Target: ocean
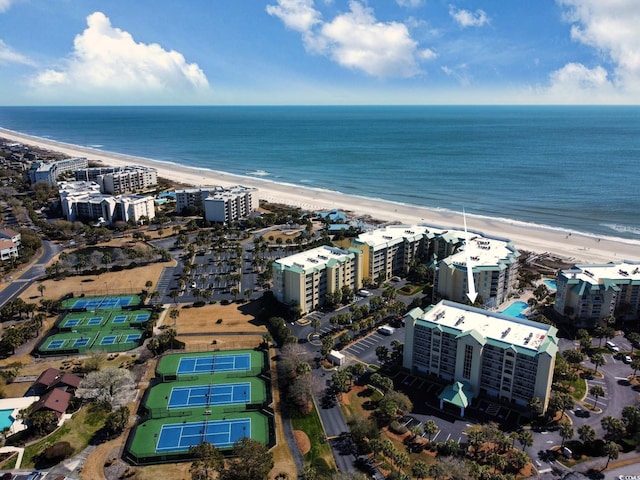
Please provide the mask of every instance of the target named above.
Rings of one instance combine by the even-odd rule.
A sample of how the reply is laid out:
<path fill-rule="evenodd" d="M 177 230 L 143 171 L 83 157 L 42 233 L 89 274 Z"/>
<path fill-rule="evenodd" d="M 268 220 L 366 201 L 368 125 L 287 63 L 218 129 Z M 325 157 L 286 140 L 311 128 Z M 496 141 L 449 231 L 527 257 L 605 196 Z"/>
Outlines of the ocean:
<path fill-rule="evenodd" d="M 558 106 L 447 106 L 225 107 L 0 107 L 0 126 L 28 134 L 74 144 L 195 167 L 259 177 L 270 180 L 429 207 L 508 219 L 608 237 L 640 239 L 640 107 Z"/>

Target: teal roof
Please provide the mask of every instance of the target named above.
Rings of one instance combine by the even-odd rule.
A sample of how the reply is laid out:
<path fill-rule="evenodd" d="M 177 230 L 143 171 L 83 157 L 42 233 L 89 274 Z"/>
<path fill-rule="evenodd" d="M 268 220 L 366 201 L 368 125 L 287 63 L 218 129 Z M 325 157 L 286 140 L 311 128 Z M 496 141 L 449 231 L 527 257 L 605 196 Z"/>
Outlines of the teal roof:
<path fill-rule="evenodd" d="M 465 408 L 469 406 L 472 395 L 469 393 L 465 392 L 465 384 L 459 381 L 451 385 L 447 386 L 439 396 L 439 399 L 451 404 L 452 404 L 461 408 Z"/>

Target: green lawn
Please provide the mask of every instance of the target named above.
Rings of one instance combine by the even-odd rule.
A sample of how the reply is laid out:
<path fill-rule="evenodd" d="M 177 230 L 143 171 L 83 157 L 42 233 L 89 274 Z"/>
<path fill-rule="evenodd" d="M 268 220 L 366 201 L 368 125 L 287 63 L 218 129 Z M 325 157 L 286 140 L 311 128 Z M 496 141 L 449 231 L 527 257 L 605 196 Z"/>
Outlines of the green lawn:
<path fill-rule="evenodd" d="M 312 410 L 307 416 L 296 418 L 292 418 L 292 425 L 295 430 L 299 430 L 306 433 L 311 443 L 311 450 L 303 456 L 307 462 L 312 463 L 319 458 L 323 458 L 328 462 L 333 463 L 331 450 L 329 444 L 326 442 L 325 433 L 315 406 L 315 404 Z"/>
<path fill-rule="evenodd" d="M 104 426 L 104 422 L 107 414 L 103 410 L 91 409 L 88 407 L 84 407 L 73 415 L 71 419 L 66 421 L 63 426 L 50 435 L 33 444 L 26 447 L 21 468 L 27 468 L 34 467 L 38 455 L 47 447 L 61 441 L 65 441 L 69 442 L 74 451 L 74 454 L 84 449 L 97 431 Z"/>

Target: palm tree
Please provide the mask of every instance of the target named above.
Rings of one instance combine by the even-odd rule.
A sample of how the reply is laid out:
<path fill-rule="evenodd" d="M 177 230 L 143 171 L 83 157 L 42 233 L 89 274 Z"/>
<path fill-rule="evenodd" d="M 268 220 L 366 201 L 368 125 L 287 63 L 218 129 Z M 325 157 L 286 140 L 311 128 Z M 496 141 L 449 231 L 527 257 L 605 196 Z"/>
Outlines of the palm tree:
<path fill-rule="evenodd" d="M 439 428 L 437 424 L 432 420 L 427 420 L 424 424 L 424 432 L 428 435 L 428 439 L 430 443 L 431 441 L 432 435 L 436 434 L 439 430 Z"/>
<path fill-rule="evenodd" d="M 180 316 L 180 312 L 179 310 L 174 308 L 169 311 L 169 316 L 173 321 L 173 325 L 175 328 L 177 318 Z"/>
<path fill-rule="evenodd" d="M 594 353 L 590 358 L 591 362 L 594 364 L 595 368 L 595 373 L 597 373 L 597 371 L 598 367 L 604 365 L 606 362 L 603 354 L 601 353 Z"/>
<path fill-rule="evenodd" d="M 633 368 L 633 375 L 635 378 L 637 370 L 640 369 L 640 358 L 634 358 L 631 363 L 631 368 Z"/>
<path fill-rule="evenodd" d="M 572 438 L 574 435 L 574 431 L 572 426 L 571 423 L 567 422 L 561 422 L 559 425 L 559 435 L 560 435 L 562 439 L 561 448 L 564 447 L 565 441 L 568 439 Z"/>
<path fill-rule="evenodd" d="M 604 451 L 607 456 L 607 462 L 604 468 L 605 469 L 608 467 L 610 460 L 614 460 L 618 458 L 619 454 L 619 446 L 614 442 L 611 441 L 606 443 L 604 447 Z"/>
<path fill-rule="evenodd" d="M 604 396 L 605 392 L 602 386 L 598 385 L 595 385 L 590 388 L 589 393 L 590 395 L 594 396 L 595 400 L 594 401 L 594 410 L 596 407 L 598 398 Z"/>
<path fill-rule="evenodd" d="M 317 333 L 317 329 L 321 324 L 321 323 L 320 319 L 317 318 L 313 318 L 310 323 L 311 325 L 314 329 L 314 333 Z"/>
<path fill-rule="evenodd" d="M 587 424 L 584 424 L 578 428 L 578 435 L 581 441 L 585 444 L 595 441 L 596 437 L 596 433 L 593 427 Z"/>
<path fill-rule="evenodd" d="M 43 293 L 46 289 L 46 286 L 44 284 L 40 283 L 39 285 L 38 283 L 37 289 L 41 295 L 41 297 L 43 297 Z"/>
<path fill-rule="evenodd" d="M 533 445 L 534 440 L 532 432 L 529 430 L 524 430 L 519 434 L 518 441 L 522 447 L 522 450 Z"/>

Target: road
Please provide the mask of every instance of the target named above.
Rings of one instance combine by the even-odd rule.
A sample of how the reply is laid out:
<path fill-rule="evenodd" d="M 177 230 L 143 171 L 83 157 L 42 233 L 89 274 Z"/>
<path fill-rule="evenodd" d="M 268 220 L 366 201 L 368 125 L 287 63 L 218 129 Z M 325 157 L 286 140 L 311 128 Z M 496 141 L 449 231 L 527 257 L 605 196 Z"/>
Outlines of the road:
<path fill-rule="evenodd" d="M 55 243 L 44 240 L 41 252 L 37 258 L 30 264 L 5 279 L 9 279 L 8 285 L 0 292 L 0 308 L 8 302 L 22 293 L 36 280 L 44 276 L 46 265 L 50 262 L 52 258 L 62 250 L 62 247 Z"/>

